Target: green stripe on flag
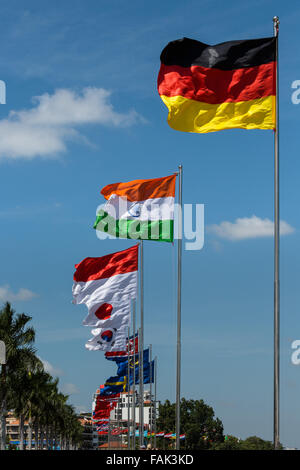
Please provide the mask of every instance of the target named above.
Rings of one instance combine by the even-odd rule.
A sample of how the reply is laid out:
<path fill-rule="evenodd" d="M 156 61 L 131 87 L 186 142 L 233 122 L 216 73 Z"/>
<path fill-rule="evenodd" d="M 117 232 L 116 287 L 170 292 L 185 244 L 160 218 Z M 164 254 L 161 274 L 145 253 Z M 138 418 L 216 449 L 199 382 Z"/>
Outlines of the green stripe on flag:
<path fill-rule="evenodd" d="M 174 238 L 174 220 L 168 220 L 146 221 L 122 219 L 117 220 L 110 216 L 106 213 L 108 212 L 100 211 L 97 216 L 94 226 L 95 229 L 109 234 L 118 238 L 122 238 L 150 240 L 156 241 L 173 242 Z"/>

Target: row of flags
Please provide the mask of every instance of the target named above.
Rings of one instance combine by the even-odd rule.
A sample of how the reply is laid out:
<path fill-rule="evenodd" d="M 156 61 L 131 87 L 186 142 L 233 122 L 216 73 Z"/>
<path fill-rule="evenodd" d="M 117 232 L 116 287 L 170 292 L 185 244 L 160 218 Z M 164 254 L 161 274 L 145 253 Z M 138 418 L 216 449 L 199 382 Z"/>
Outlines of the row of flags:
<path fill-rule="evenodd" d="M 106 435 L 110 432 L 111 435 L 118 435 L 128 433 L 128 428 L 115 427 L 109 431 L 109 427 L 109 424 L 106 422 L 102 422 L 104 423 L 97 424 L 96 428 L 99 435 Z M 176 439 L 176 433 L 154 432 L 150 432 L 146 430 L 145 430 L 143 435 L 145 439 L 146 438 L 154 437 L 170 439 Z M 180 439 L 183 440 L 186 438 L 186 434 L 180 434 Z M 139 438 L 139 430 L 135 430 L 135 436 Z M 131 431 L 130 436 L 134 435 Z"/>
<path fill-rule="evenodd" d="M 161 53 L 161 65 L 158 77 L 158 92 L 168 109 L 168 123 L 173 129 L 186 132 L 204 133 L 233 128 L 258 129 L 276 129 L 276 37 L 268 38 L 239 41 L 230 41 L 212 46 L 192 39 L 186 38 L 170 42 Z M 127 340 L 131 314 L 131 303 L 137 296 L 138 244 L 128 249 L 98 258 L 86 258 L 75 266 L 73 290 L 73 303 L 87 305 L 88 315 L 83 321 L 84 325 L 92 328 L 92 338 L 86 343 L 86 348 L 93 351 L 100 350 L 105 351 L 106 358 L 115 361 L 118 367 L 116 376 L 109 377 L 103 385 L 97 398 L 94 419 L 98 419 L 99 432 L 107 432 L 107 419 L 121 392 L 128 390 L 134 378 L 139 381 L 139 365 L 131 358 L 129 362 L 130 372 L 128 376 Z M 110 184 L 100 190 L 106 202 L 97 213 L 94 229 L 119 238 L 174 242 L 174 209 L 176 174 L 167 177 Z M 150 380 L 153 364 L 144 359 L 144 383 Z M 113 354 L 124 350 L 125 355 Z M 173 438 L 173 434 L 163 436 Z M 144 354 L 147 360 L 147 349 Z"/>
<path fill-rule="evenodd" d="M 73 303 L 86 305 L 88 309 L 88 314 L 82 325 L 92 327 L 91 331 L 93 336 L 86 344 L 86 348 L 90 350 L 118 351 L 125 347 L 126 338 L 131 316 L 131 303 L 137 296 L 138 248 L 138 244 L 125 250 L 96 258 L 86 258 L 75 266 L 73 289 Z M 143 239 L 169 242 L 173 242 L 174 236 L 174 209 L 176 174 L 160 178 L 132 181 L 107 185 L 100 191 L 108 201 L 98 212 L 94 227 L 98 230 L 120 238 Z"/>
<path fill-rule="evenodd" d="M 107 434 L 109 417 L 112 411 L 117 405 L 120 393 L 130 390 L 131 385 L 140 383 L 140 372 L 138 340 L 136 336 L 128 339 L 128 331 L 131 321 L 131 305 L 137 296 L 138 250 L 138 244 L 128 249 L 98 258 L 86 258 L 74 267 L 73 302 L 77 304 L 85 304 L 88 309 L 88 314 L 82 325 L 92 327 L 92 337 L 86 344 L 86 348 L 93 351 L 101 350 L 105 352 L 106 359 L 113 361 L 117 364 L 117 375 L 109 377 L 100 388 L 93 412 L 93 418 L 99 434 Z M 174 240 L 174 207 L 176 174 L 165 177 L 148 180 L 137 180 L 126 183 L 111 184 L 100 190 L 107 202 L 97 213 L 97 217 L 94 227 L 99 230 L 121 238 L 145 239 L 170 242 Z M 149 361 L 149 349 L 144 349 L 143 354 L 143 371 L 142 384 L 154 383 L 154 361 Z"/>
<path fill-rule="evenodd" d="M 261 129 L 275 129 L 276 119 L 276 51 L 277 37 L 230 41 L 212 46 L 189 38 L 184 38 L 170 42 L 161 53 L 161 65 L 158 77 L 158 92 L 169 110 L 168 121 L 171 127 L 180 131 L 204 133 L 230 128 Z M 125 336 L 124 332 L 129 322 L 131 300 L 136 298 L 138 261 L 138 245 L 127 250 L 98 258 L 86 258 L 76 266 L 76 271 L 74 275 L 73 298 L 75 303 L 85 303 L 88 308 L 88 315 L 82 324 L 93 328 L 93 337 L 85 346 L 91 350 L 120 349 L 121 341 Z M 94 228 L 119 238 L 142 239 L 172 242 L 174 238 L 174 209 L 176 174 L 160 178 L 135 180 L 129 182 L 113 183 L 102 188 L 101 193 L 107 202 L 98 212 Z M 117 330 L 123 330 L 123 335 L 116 335 Z"/>
<path fill-rule="evenodd" d="M 121 393 L 130 391 L 130 387 L 133 383 L 140 384 L 140 373 L 138 349 L 138 337 L 136 335 L 128 339 L 126 351 L 120 351 L 106 352 L 105 356 L 107 360 L 114 361 L 117 366 L 117 375 L 108 378 L 103 385 L 100 386 L 96 399 L 95 407 L 93 413 L 93 419 L 97 426 L 98 434 L 108 434 L 108 422 L 111 412 L 117 405 Z M 144 350 L 143 359 L 143 384 L 154 383 L 154 361 L 149 361 L 149 348 Z"/>

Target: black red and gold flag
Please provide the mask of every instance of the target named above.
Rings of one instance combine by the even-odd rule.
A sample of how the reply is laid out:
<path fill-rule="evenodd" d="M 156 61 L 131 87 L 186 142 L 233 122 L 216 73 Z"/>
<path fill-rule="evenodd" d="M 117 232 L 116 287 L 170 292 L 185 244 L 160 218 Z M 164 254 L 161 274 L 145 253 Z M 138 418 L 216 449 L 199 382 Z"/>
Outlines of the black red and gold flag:
<path fill-rule="evenodd" d="M 168 123 L 173 129 L 188 132 L 204 133 L 233 128 L 257 129 L 275 129 L 276 64 L 276 37 L 258 39 L 231 41 L 211 46 L 195 40 L 187 38 L 180 39 L 169 43 L 163 50 L 161 54 L 161 66 L 158 77 L 158 92 L 169 110 Z"/>

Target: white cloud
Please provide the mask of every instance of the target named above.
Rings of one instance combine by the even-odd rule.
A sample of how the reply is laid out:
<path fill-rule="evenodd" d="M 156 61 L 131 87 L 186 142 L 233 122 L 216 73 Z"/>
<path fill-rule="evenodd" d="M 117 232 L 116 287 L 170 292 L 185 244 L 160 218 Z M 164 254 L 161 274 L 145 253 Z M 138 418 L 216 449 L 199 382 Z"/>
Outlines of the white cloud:
<path fill-rule="evenodd" d="M 88 406 L 82 405 L 77 405 L 79 406 L 75 406 L 75 409 L 78 414 L 85 413 L 91 413 L 91 410 L 86 407 Z"/>
<path fill-rule="evenodd" d="M 77 127 L 89 124 L 97 124 L 118 127 L 127 127 L 139 122 L 146 121 L 133 110 L 126 113 L 117 113 L 110 102 L 110 92 L 101 88 L 87 87 L 79 93 L 66 89 L 57 89 L 53 95 L 46 94 L 32 98 L 35 106 L 28 110 L 10 111 L 8 118 L 0 120 L 0 158 L 8 158 L 15 159 L 20 158 L 31 159 L 37 157 L 50 157 L 67 150 L 67 141 L 79 138 L 86 142 L 85 138 L 78 132 Z"/>
<path fill-rule="evenodd" d="M 45 372 L 49 373 L 51 376 L 55 377 L 59 377 L 63 375 L 63 371 L 61 369 L 57 368 L 56 368 L 46 360 L 39 358 L 42 362 L 44 367 Z"/>
<path fill-rule="evenodd" d="M 79 394 L 79 391 L 75 384 L 70 383 L 66 383 L 61 386 L 61 392 L 64 394 L 71 395 L 75 394 Z"/>
<path fill-rule="evenodd" d="M 2 285 L 4 286 L 0 286 L 0 301 L 7 302 L 24 301 L 28 301 L 35 297 L 37 297 L 37 294 L 36 294 L 30 290 L 25 288 L 20 288 L 18 292 L 14 293 L 10 290 L 10 286 L 8 285 Z"/>
<path fill-rule="evenodd" d="M 274 223 L 269 219 L 262 219 L 254 215 L 249 218 L 237 218 L 234 222 L 224 221 L 217 225 L 212 225 L 208 227 L 208 231 L 213 233 L 222 238 L 233 241 L 253 238 L 266 237 L 270 237 L 274 235 Z M 280 221 L 280 235 L 287 235 L 294 232 L 294 228 L 284 221 Z"/>

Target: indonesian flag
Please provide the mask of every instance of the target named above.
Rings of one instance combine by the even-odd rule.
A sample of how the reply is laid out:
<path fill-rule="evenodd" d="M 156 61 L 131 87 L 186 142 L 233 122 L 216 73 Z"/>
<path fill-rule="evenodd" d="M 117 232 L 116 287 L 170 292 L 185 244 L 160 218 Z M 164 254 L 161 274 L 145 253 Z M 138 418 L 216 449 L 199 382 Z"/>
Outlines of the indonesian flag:
<path fill-rule="evenodd" d="M 85 303 L 90 307 L 100 302 L 104 303 L 108 299 L 112 301 L 119 301 L 126 296 L 129 298 L 136 298 L 137 284 L 138 256 L 138 244 L 128 249 L 98 258 L 86 258 L 75 266 L 76 270 L 74 274 L 74 282 L 72 290 L 74 303 L 78 304 Z"/>
<path fill-rule="evenodd" d="M 87 349 L 94 350 L 102 350 L 111 351 L 126 348 L 127 329 L 130 322 L 131 300 L 136 298 L 137 288 L 138 253 L 138 244 L 128 249 L 98 258 L 86 258 L 75 266 L 76 270 L 74 274 L 73 295 L 73 302 L 77 304 L 85 303 L 88 308 L 88 315 L 83 322 L 84 325 L 98 327 L 92 331 L 93 336 L 86 345 Z"/>
<path fill-rule="evenodd" d="M 169 176 L 160 178 L 143 180 L 134 180 L 129 182 L 110 184 L 104 187 L 101 191 L 107 202 L 97 213 L 97 217 L 94 226 L 95 229 L 109 234 L 119 238 L 141 239 L 173 242 L 174 234 L 174 208 L 175 192 L 176 174 Z"/>

